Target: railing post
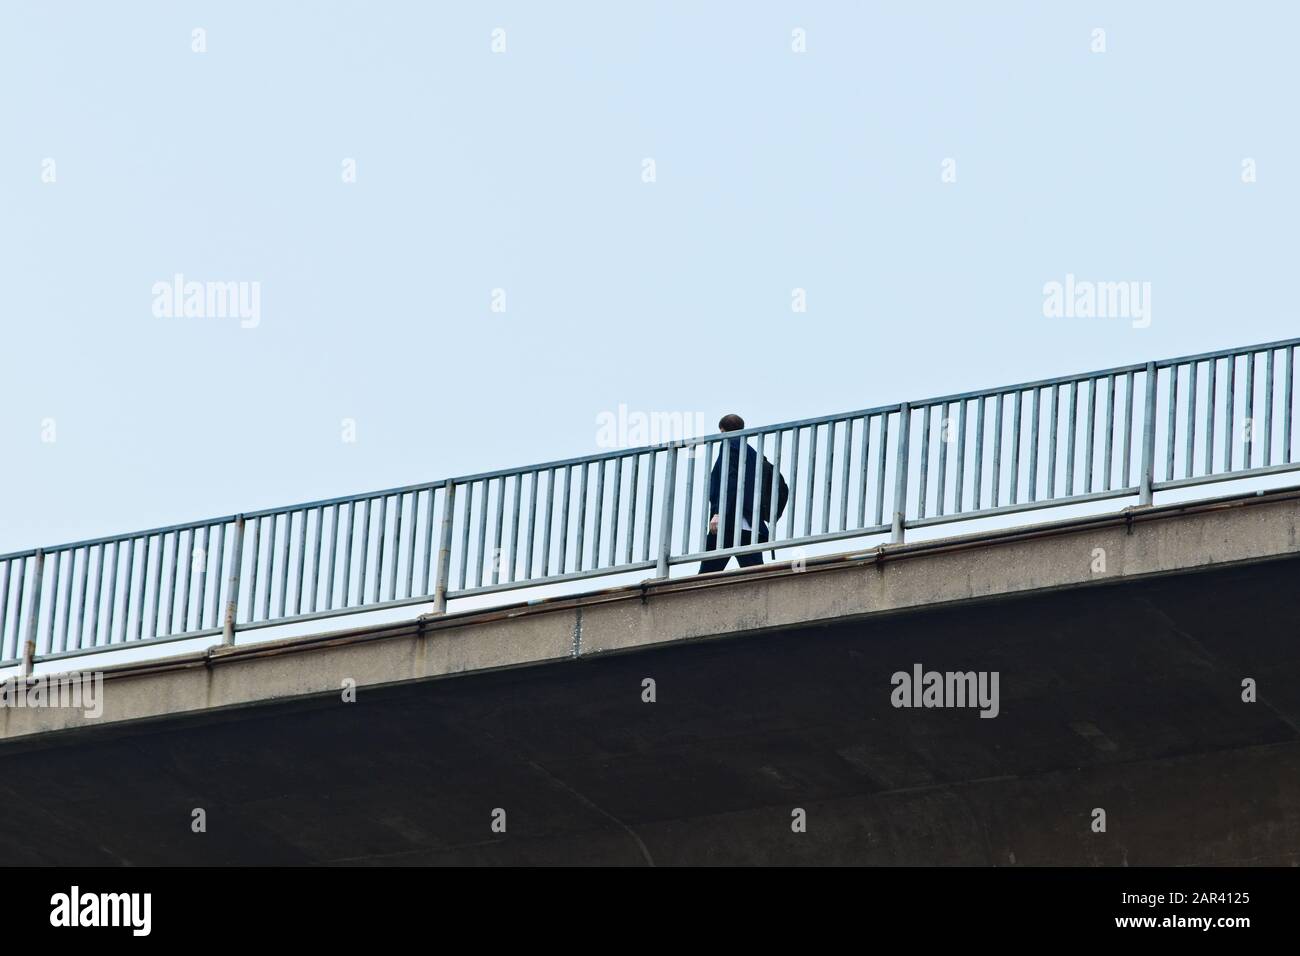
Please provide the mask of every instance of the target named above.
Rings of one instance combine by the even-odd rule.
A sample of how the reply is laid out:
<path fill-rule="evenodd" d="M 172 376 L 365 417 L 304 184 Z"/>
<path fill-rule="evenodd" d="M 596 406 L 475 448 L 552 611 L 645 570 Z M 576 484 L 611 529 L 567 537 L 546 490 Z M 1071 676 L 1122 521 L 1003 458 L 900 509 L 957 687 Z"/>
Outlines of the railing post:
<path fill-rule="evenodd" d="M 1155 362 L 1148 362 L 1146 369 L 1146 393 L 1144 415 L 1142 455 L 1139 502 L 1140 507 L 1151 505 L 1153 501 L 1153 483 L 1156 421 L 1157 387 L 1158 374 Z"/>
<path fill-rule="evenodd" d="M 661 520 L 659 550 L 655 577 L 662 579 L 669 577 L 669 559 L 671 551 L 671 535 L 673 524 L 678 451 L 678 446 L 674 443 L 669 449 L 665 472 L 667 482 Z"/>
<path fill-rule="evenodd" d="M 448 584 L 450 575 L 450 555 L 453 529 L 455 494 L 455 483 L 450 478 L 444 482 L 444 510 L 442 521 L 435 584 L 434 606 L 433 613 L 446 613 Z"/>
<path fill-rule="evenodd" d="M 904 540 L 910 435 L 910 404 L 905 402 L 900 406 L 899 417 L 899 427 L 900 431 L 896 466 L 892 528 L 892 543 L 902 543 Z"/>
<path fill-rule="evenodd" d="M 37 548 L 35 555 L 35 578 L 31 600 L 27 634 L 23 643 L 21 673 L 25 677 L 31 675 L 38 636 L 38 620 L 40 607 L 45 555 L 43 549 Z"/>
<path fill-rule="evenodd" d="M 227 598 L 225 607 L 222 645 L 233 645 L 235 641 L 235 633 L 237 625 L 237 613 L 242 563 L 242 554 L 245 525 L 245 517 L 241 514 L 235 518 L 235 541 L 233 547 L 232 566 L 227 588 Z"/>

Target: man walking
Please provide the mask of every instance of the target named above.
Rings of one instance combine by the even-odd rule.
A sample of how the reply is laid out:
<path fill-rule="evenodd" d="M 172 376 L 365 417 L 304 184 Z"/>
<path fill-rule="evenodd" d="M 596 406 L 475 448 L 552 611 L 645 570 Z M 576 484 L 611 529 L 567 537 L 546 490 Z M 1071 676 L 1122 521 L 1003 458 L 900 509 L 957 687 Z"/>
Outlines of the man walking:
<path fill-rule="evenodd" d="M 720 451 L 712 471 L 709 491 L 710 513 L 706 550 L 718 550 L 718 532 L 723 495 L 723 461 L 727 459 L 726 507 L 729 519 L 724 522 L 722 549 L 769 541 L 767 521 L 773 467 L 741 438 L 726 439 L 730 449 L 724 455 L 725 447 Z M 743 430 L 746 425 L 740 416 L 728 413 L 719 421 L 719 430 L 724 433 Z M 698 573 L 709 573 L 723 570 L 729 562 L 729 556 L 704 560 Z M 760 551 L 736 555 L 739 566 L 745 568 L 763 564 Z M 761 496 L 759 508 L 762 516 L 758 523 L 757 536 L 751 525 L 756 492 Z M 783 510 L 788 491 L 784 478 L 780 480 L 778 514 Z M 744 476 L 743 489 L 739 488 L 742 454 L 744 458 Z M 738 491 L 741 495 L 737 509 Z M 739 536 L 735 531 L 739 523 Z"/>

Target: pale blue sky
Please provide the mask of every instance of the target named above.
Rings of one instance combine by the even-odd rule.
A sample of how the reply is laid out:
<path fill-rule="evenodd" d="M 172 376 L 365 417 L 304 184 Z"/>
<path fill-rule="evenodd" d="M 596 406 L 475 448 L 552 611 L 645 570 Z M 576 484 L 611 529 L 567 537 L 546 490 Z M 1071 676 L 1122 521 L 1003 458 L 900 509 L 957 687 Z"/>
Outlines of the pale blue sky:
<path fill-rule="evenodd" d="M 597 415 L 617 409 L 742 414 L 754 425 L 1297 334 L 1292 291 L 1300 152 L 1294 120 L 1300 9 L 1291 4 L 1087 3 L 674 3 L 84 3 L 2 0 L 0 13 L 0 552 L 596 451 Z M 150 287 L 178 272 L 192 279 L 260 282 L 261 323 L 154 317 Z M 1152 283 L 1152 322 L 1043 318 L 1042 285 L 1066 277 Z M 807 289 L 808 312 L 790 311 L 793 288 Z M 807 53 L 791 52 L 792 29 L 807 30 Z M 193 28 L 207 30 L 207 53 L 191 52 Z M 1258 183 L 1240 181 L 1245 157 L 1257 161 Z M 941 162 L 956 159 L 957 183 L 941 183 Z M 1106 30 L 1106 53 L 1090 52 L 1093 28 Z M 488 308 L 496 287 L 508 293 L 504 315 Z M 357 183 L 342 183 L 342 161 L 357 160 Z M 356 419 L 357 442 L 341 441 L 343 418 Z M 656 160 L 657 183 L 641 182 L 644 158 Z M 490 51 L 496 27 L 506 30 L 507 53 Z M 57 182 L 41 182 L 43 160 L 54 159 Z M 55 420 L 57 441 L 42 442 L 43 420 Z"/>

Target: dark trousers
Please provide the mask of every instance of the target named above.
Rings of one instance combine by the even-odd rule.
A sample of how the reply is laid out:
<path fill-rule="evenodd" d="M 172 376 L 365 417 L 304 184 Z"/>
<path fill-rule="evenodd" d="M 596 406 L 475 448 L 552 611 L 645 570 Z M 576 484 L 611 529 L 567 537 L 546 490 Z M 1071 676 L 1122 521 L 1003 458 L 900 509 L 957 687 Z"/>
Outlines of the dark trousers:
<path fill-rule="evenodd" d="M 731 557 L 708 559 L 702 562 L 698 573 L 702 574 L 724 570 Z M 739 566 L 743 568 L 761 565 L 763 561 L 761 552 L 754 552 L 735 556 Z M 717 534 L 709 534 L 706 539 L 706 551 L 718 550 Z M 741 530 L 739 546 L 745 546 L 751 544 L 753 533 L 749 530 Z M 733 527 L 727 527 L 722 548 L 737 546 L 733 544 Z M 761 543 L 770 540 L 766 523 L 761 523 L 757 540 Z"/>

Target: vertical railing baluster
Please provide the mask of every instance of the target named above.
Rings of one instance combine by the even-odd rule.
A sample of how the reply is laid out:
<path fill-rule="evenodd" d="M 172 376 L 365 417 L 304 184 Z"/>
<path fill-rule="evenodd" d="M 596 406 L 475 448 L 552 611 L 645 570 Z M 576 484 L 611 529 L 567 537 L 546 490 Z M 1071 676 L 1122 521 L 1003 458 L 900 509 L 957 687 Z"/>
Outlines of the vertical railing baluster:
<path fill-rule="evenodd" d="M 1224 471 L 1228 473 L 1234 470 L 1235 454 L 1235 391 L 1236 355 L 1229 355 L 1227 359 L 1227 372 L 1225 382 L 1226 401 L 1224 455 L 1225 466 Z"/>
<path fill-rule="evenodd" d="M 409 512 L 409 530 L 407 550 L 407 564 L 406 591 L 405 596 L 408 600 L 414 596 L 414 577 L 418 521 L 419 491 L 409 492 L 411 500 Z M 313 572 L 313 582 L 315 582 L 315 576 Z"/>
<path fill-rule="evenodd" d="M 642 562 L 649 561 L 652 546 L 651 533 L 652 529 L 656 471 L 659 451 L 652 450 L 647 453 L 646 485 L 645 506 L 643 516 L 642 541 Z M 568 492 L 566 484 L 566 505 Z"/>
<path fill-rule="evenodd" d="M 857 524 L 857 528 L 865 528 L 867 511 L 868 491 L 870 480 L 870 451 L 871 447 L 870 434 L 872 415 L 863 415 L 861 419 L 863 440 L 859 473 L 859 498 Z M 780 449 L 780 443 L 778 443 L 778 454 Z"/>
<path fill-rule="evenodd" d="M 290 555 L 293 526 L 293 511 L 285 511 L 283 515 L 284 531 L 279 562 L 280 572 L 280 593 L 278 617 L 283 618 L 287 616 L 287 601 L 289 588 Z M 370 501 L 367 500 L 362 546 L 360 577 L 358 592 L 358 605 L 365 604 L 365 590 L 364 585 L 366 560 L 369 538 Z"/>
<path fill-rule="evenodd" d="M 505 492 L 506 476 L 502 476 L 497 479 L 497 502 L 493 525 L 493 536 L 492 569 L 491 583 L 495 585 L 499 583 L 502 560 L 502 535 L 504 524 Z"/>
<path fill-rule="evenodd" d="M 737 443 L 736 452 L 741 457 L 736 464 L 736 501 L 727 504 L 727 523 L 732 530 L 732 548 L 740 548 L 742 531 L 741 524 L 745 517 L 745 472 L 749 465 L 749 441 L 744 438 L 734 438 Z"/>
<path fill-rule="evenodd" d="M 107 609 L 104 632 L 106 644 L 113 644 L 113 633 L 112 629 L 117 601 L 117 587 L 118 565 L 121 548 L 121 541 L 113 541 L 111 571 L 107 597 Z"/>
<path fill-rule="evenodd" d="M 1283 459 L 1284 463 L 1290 463 L 1292 459 L 1291 453 L 1292 437 L 1292 412 L 1294 372 L 1294 346 L 1287 346 L 1286 355 L 1285 371 L 1286 379 L 1284 399 L 1284 413 L 1283 426 L 1284 436 Z"/>
<path fill-rule="evenodd" d="M 400 492 L 395 495 L 394 524 L 392 538 L 392 548 L 393 552 L 388 593 L 388 601 L 396 600 L 398 582 L 400 575 L 400 562 L 402 550 L 402 541 L 404 502 L 404 495 Z M 380 595 L 377 590 L 375 603 L 379 603 Z M 384 546 L 381 537 L 381 553 Z"/>
<path fill-rule="evenodd" d="M 1265 432 L 1263 458 L 1262 466 L 1267 467 L 1271 466 L 1273 437 L 1274 395 L 1274 366 L 1275 352 L 1272 348 L 1266 353 L 1265 410 Z"/>
<path fill-rule="evenodd" d="M 25 556 L 4 560 L 4 581 L 0 588 L 0 660 L 7 661 L 11 659 L 10 644 L 7 633 L 11 630 L 16 631 L 21 621 L 21 601 L 17 612 L 10 618 L 9 603 L 11 584 L 17 573 L 14 567 L 22 568 L 26 560 Z M 13 657 L 17 656 L 15 650 Z M 12 620 L 13 626 L 9 627 Z"/>
<path fill-rule="evenodd" d="M 76 637 L 76 646 L 80 649 L 85 623 L 85 618 L 89 580 L 89 569 L 91 561 L 91 546 L 82 549 L 83 560 L 79 588 Z M 65 627 L 65 650 L 67 631 Z"/>
<path fill-rule="evenodd" d="M 1065 475 L 1065 497 L 1072 497 L 1074 493 L 1074 484 L 1076 468 L 1077 428 L 1077 414 L 1078 380 L 1070 382 L 1069 403 L 1067 414 L 1067 443 Z"/>
<path fill-rule="evenodd" d="M 249 579 L 249 588 L 250 592 L 246 614 L 245 623 L 252 623 L 256 616 L 259 591 L 259 572 L 261 541 L 261 531 L 264 518 L 259 515 L 254 521 L 254 531 Z"/>
<path fill-rule="evenodd" d="M 795 538 L 795 513 L 797 509 L 799 456 L 800 434 L 802 430 L 798 427 L 792 428 L 791 476 L 788 483 L 789 489 L 789 497 L 787 503 L 787 538 Z"/>
<path fill-rule="evenodd" d="M 1256 426 L 1254 418 L 1254 405 L 1256 353 L 1248 351 L 1245 355 L 1246 373 L 1246 412 L 1245 419 L 1246 423 L 1243 436 L 1243 469 L 1253 468 Z"/>
<path fill-rule="evenodd" d="M 1114 413 L 1115 409 L 1115 375 L 1111 373 L 1108 377 L 1106 404 L 1105 442 L 1104 459 L 1104 472 L 1103 491 L 1111 491 L 1113 480 Z"/>
<path fill-rule="evenodd" d="M 834 474 L 835 448 L 837 436 L 838 422 L 832 420 L 827 427 L 826 454 L 826 466 L 824 470 L 821 533 L 827 533 L 830 527 L 832 487 Z"/>
<path fill-rule="evenodd" d="M 841 469 L 840 522 L 840 530 L 845 532 L 848 528 L 850 469 L 852 454 L 854 428 L 852 419 L 845 419 L 844 444 Z M 759 466 L 761 467 L 761 450 Z"/>
<path fill-rule="evenodd" d="M 568 543 L 571 502 L 572 470 L 567 464 L 564 469 L 564 485 L 562 497 L 557 573 L 562 575 L 565 573 L 568 555 Z"/>
<path fill-rule="evenodd" d="M 0 660 L 8 660 L 7 648 L 8 644 L 7 637 L 8 611 L 10 580 L 12 575 L 13 559 L 3 561 L 3 579 L 0 583 Z"/>
<path fill-rule="evenodd" d="M 1153 495 L 1157 385 L 1158 372 L 1154 362 L 1148 362 L 1146 369 L 1146 395 L 1144 413 L 1141 477 L 1139 505 L 1152 505 Z"/>
<path fill-rule="evenodd" d="M 535 546 L 535 529 L 537 490 L 537 486 L 540 479 L 540 470 L 535 470 L 530 473 L 529 489 L 530 487 L 527 537 L 525 543 L 525 557 L 524 580 L 531 580 L 533 554 Z M 597 535 L 599 538 L 599 526 L 597 526 Z M 601 474 L 603 480 L 603 468 Z"/>
<path fill-rule="evenodd" d="M 26 633 L 24 629 L 23 603 L 24 591 L 27 576 L 28 559 L 22 556 L 18 561 L 18 578 L 13 605 L 15 616 L 13 626 L 13 643 L 11 651 L 13 657 L 18 659 L 22 656 Z M 35 562 L 35 552 L 32 556 L 33 565 Z M 111 643 L 111 630 L 108 638 Z"/>
<path fill-rule="evenodd" d="M 693 513 L 695 473 L 698 467 L 697 461 L 701 444 L 693 442 L 687 446 L 685 465 L 686 474 L 685 497 L 682 509 L 683 519 L 682 526 L 681 549 L 683 555 L 691 552 L 690 541 L 691 525 Z"/>
<path fill-rule="evenodd" d="M 317 506 L 314 526 L 313 553 L 310 580 L 311 584 L 310 591 L 309 613 L 315 613 L 317 609 L 317 603 L 320 580 L 320 561 L 321 551 L 324 535 L 324 511 L 323 506 Z"/>
<path fill-rule="evenodd" d="M 45 645 L 47 654 L 54 653 L 54 632 L 58 609 L 58 602 L 62 552 L 56 549 L 53 553 L 53 561 L 51 573 L 50 596 L 50 610 L 47 624 Z M 143 619 L 143 608 L 140 615 Z"/>
<path fill-rule="evenodd" d="M 762 524 L 764 509 L 762 490 L 763 461 L 766 460 L 766 433 L 760 432 L 754 436 L 755 466 L 757 473 L 751 481 L 753 488 L 753 493 L 747 518 L 752 530 L 751 543 L 757 543 L 759 534 Z"/>
<path fill-rule="evenodd" d="M 928 404 L 923 407 L 923 412 L 921 436 L 922 441 L 919 474 L 919 484 L 917 516 L 918 520 L 923 520 L 927 515 L 928 478 L 931 437 L 931 423 L 933 406 Z"/>
<path fill-rule="evenodd" d="M 196 536 L 195 529 L 191 527 L 185 530 L 185 548 L 181 548 L 181 532 L 177 532 L 175 542 L 176 547 L 174 577 L 180 575 L 179 596 L 174 584 L 172 598 L 173 603 L 179 597 L 178 618 L 173 626 L 169 627 L 170 633 L 185 633 L 189 628 L 189 599 L 193 574 L 193 554 Z M 116 566 L 119 547 L 115 541 L 113 548 L 113 568 L 108 591 L 108 624 L 112 617 L 116 586 Z M 105 629 L 106 643 L 112 643 L 111 625 Z M 105 559 L 101 553 L 101 562 Z"/>
<path fill-rule="evenodd" d="M 18 580 L 13 604 L 15 616 L 13 626 L 13 644 L 11 650 L 12 657 L 17 658 L 22 657 L 24 643 L 26 635 L 24 628 L 23 603 L 24 589 L 26 581 L 28 561 L 26 557 L 20 557 L 18 561 Z M 111 630 L 108 636 L 111 643 Z M 32 557 L 35 564 L 35 552 Z"/>
<path fill-rule="evenodd" d="M 444 485 L 443 508 L 436 569 L 433 613 L 446 613 L 448 594 L 448 585 L 450 578 L 451 551 L 453 532 L 456 483 L 448 478 Z M 431 496 L 430 505 L 431 510 L 434 502 Z"/>
<path fill-rule="evenodd" d="M 125 540 L 126 550 L 126 562 L 123 588 L 122 617 L 122 627 L 118 643 L 126 643 L 129 638 L 129 628 L 131 608 L 132 583 L 133 577 L 135 548 L 136 540 L 133 536 Z M 198 628 L 202 627 L 201 609 L 200 614 L 196 619 Z M 204 548 L 204 555 L 206 558 L 206 548 Z"/>
<path fill-rule="evenodd" d="M 474 587 L 481 588 L 484 583 L 484 560 L 487 556 L 487 503 L 491 497 L 491 479 L 482 479 L 478 485 L 482 490 L 482 495 L 478 501 L 478 545 L 477 552 L 474 556 Z M 550 498 L 547 498 L 546 507 L 547 528 L 550 528 Z M 546 577 L 546 554 L 542 554 L 542 577 Z M 555 472 L 551 471 L 551 491 L 554 498 Z"/>
<path fill-rule="evenodd" d="M 726 536 L 726 529 L 729 525 L 728 516 L 729 493 L 730 463 L 732 440 L 725 438 L 721 441 L 720 472 L 720 481 L 717 516 L 718 520 L 715 542 L 716 549 L 721 549 L 725 546 Z"/>
<path fill-rule="evenodd" d="M 245 529 L 245 517 L 241 514 L 235 518 L 235 537 L 233 545 L 232 561 L 229 580 L 227 586 L 225 611 L 223 625 L 223 644 L 230 646 L 234 644 L 237 621 L 242 564 L 243 544 Z"/>
<path fill-rule="evenodd" d="M 158 623 L 161 605 L 161 596 L 163 576 L 163 565 L 166 554 L 166 535 L 160 533 L 157 537 L 158 545 L 158 555 L 154 573 L 153 588 L 153 597 L 150 628 L 150 637 L 158 637 Z"/>
<path fill-rule="evenodd" d="M 542 578 L 550 576 L 551 548 L 551 536 L 555 503 L 556 468 L 551 468 L 548 472 L 546 506 L 544 521 L 542 556 Z"/>
<path fill-rule="evenodd" d="M 433 573 L 433 566 L 435 559 L 435 553 L 433 544 L 435 534 L 434 513 L 437 496 L 435 487 L 430 487 L 427 491 L 427 500 L 425 518 L 425 538 L 426 544 L 423 565 L 421 595 L 426 596 L 431 594 L 431 585 L 436 583 Z M 520 477 L 516 476 L 516 488 Z"/>
<path fill-rule="evenodd" d="M 880 445 L 877 458 L 876 484 L 877 488 L 876 507 L 874 523 L 877 527 L 883 525 L 883 512 L 885 496 L 885 486 L 886 464 L 889 452 L 889 412 L 883 412 L 878 416 L 880 424 Z"/>
<path fill-rule="evenodd" d="M 1214 453 L 1214 437 L 1217 414 L 1217 384 L 1216 380 L 1218 360 L 1213 358 L 1208 361 L 1207 397 L 1206 409 L 1207 413 L 1205 448 L 1205 467 L 1207 476 L 1215 474 Z"/>
<path fill-rule="evenodd" d="M 1000 506 L 1001 461 L 1002 455 L 1004 406 L 1005 402 L 1005 393 L 999 393 L 994 396 L 996 403 L 994 426 L 995 430 L 991 481 L 992 487 L 992 494 L 991 507 L 995 509 Z"/>
<path fill-rule="evenodd" d="M 774 540 L 778 537 L 777 518 L 777 510 L 780 504 L 780 482 L 783 446 L 784 442 L 784 432 L 778 430 L 774 435 L 774 455 L 773 459 L 774 477 L 769 501 L 766 506 L 768 508 L 767 521 L 769 540 Z M 689 521 L 689 510 L 686 515 Z M 689 505 L 689 491 L 688 493 L 688 507 Z"/>
<path fill-rule="evenodd" d="M 584 462 L 581 467 L 579 498 L 575 547 L 575 571 L 580 573 L 586 570 L 586 533 L 588 521 L 588 509 L 590 462 Z M 597 520 L 599 515 L 597 510 Z"/>
<path fill-rule="evenodd" d="M 325 593 L 325 610 L 332 610 L 334 606 L 334 586 L 338 548 L 338 534 L 340 503 L 336 503 L 331 506 L 331 527 L 329 556 L 327 566 L 327 575 Z M 258 582 L 255 571 L 251 582 L 254 590 Z M 433 496 L 431 491 L 430 496 L 430 509 L 432 512 Z M 258 530 L 260 531 L 261 519 L 258 518 Z M 256 547 L 253 558 L 256 562 Z M 249 603 L 255 603 L 255 598 Z"/>
<path fill-rule="evenodd" d="M 592 555 L 592 568 L 597 570 L 601 565 L 600 550 L 601 540 L 604 523 L 604 491 L 607 459 L 600 459 L 596 462 L 597 468 L 596 478 L 597 476 L 593 528 Z M 531 526 L 530 528 L 530 548 L 531 546 Z"/>
<path fill-rule="evenodd" d="M 1135 401 L 1135 379 L 1133 371 L 1128 371 L 1126 381 L 1126 396 L 1123 454 L 1122 484 L 1125 489 L 1131 487 L 1132 431 Z"/>
<path fill-rule="evenodd" d="M 218 527 L 218 541 L 217 545 L 215 571 L 213 576 L 214 588 L 212 615 L 210 627 L 217 628 L 222 611 L 221 596 L 222 580 L 222 573 L 225 551 L 225 535 L 226 525 L 223 521 Z"/>
<path fill-rule="evenodd" d="M 355 520 L 355 508 L 356 502 L 354 498 L 348 502 L 347 524 L 343 568 L 343 576 L 341 584 L 341 607 L 345 608 L 350 607 L 350 581 L 353 556 Z M 270 579 L 271 569 L 268 567 L 268 578 L 267 601 L 269 608 Z M 274 516 L 272 516 L 271 528 L 273 541 L 275 526 Z M 268 548 L 268 554 L 273 556 L 273 551 Z"/>
<path fill-rule="evenodd" d="M 1059 407 L 1060 383 L 1051 386 L 1051 419 L 1049 433 L 1049 448 L 1047 474 L 1048 482 L 1048 499 L 1055 499 L 1057 482 L 1057 444 L 1059 421 Z"/>
<path fill-rule="evenodd" d="M 302 614 L 305 580 L 308 513 L 305 509 L 298 511 L 299 523 L 298 532 L 296 580 L 294 611 L 295 615 Z M 378 600 L 378 593 L 375 598 Z"/>
<path fill-rule="evenodd" d="M 611 495 L 611 509 L 609 525 L 609 534 L 607 566 L 611 568 L 617 566 L 617 550 L 618 524 L 622 481 L 623 461 L 622 456 L 611 459 L 611 476 L 613 484 Z"/>
<path fill-rule="evenodd" d="M 1023 391 L 1017 389 L 1015 393 L 1015 404 L 1013 410 L 1012 436 L 1013 440 L 1011 470 L 1011 479 L 1009 492 L 1010 504 L 1014 505 L 1018 503 L 1019 478 L 1020 466 L 1020 451 L 1022 440 L 1022 419 Z"/>
<path fill-rule="evenodd" d="M 1085 483 L 1084 494 L 1091 494 L 1093 489 L 1095 462 L 1096 394 L 1097 378 L 1089 378 L 1088 398 L 1088 412 L 1086 420 L 1085 469 Z"/>
<path fill-rule="evenodd" d="M 172 624 L 176 595 L 177 569 L 181 553 L 181 530 L 173 531 L 172 537 L 173 541 L 172 558 L 168 577 L 169 581 L 167 590 L 168 598 L 163 626 L 164 632 L 169 635 L 173 633 Z"/>
<path fill-rule="evenodd" d="M 381 599 L 381 591 L 385 564 L 387 528 L 387 510 L 388 496 L 383 494 L 380 498 L 375 568 L 375 577 L 372 603 L 379 603 Z M 485 503 L 486 501 L 486 487 L 485 489 Z M 484 516 L 487 511 L 484 507 Z"/>
<path fill-rule="evenodd" d="M 521 510 L 522 490 L 524 474 L 522 472 L 514 474 L 512 504 L 512 511 L 510 535 L 511 547 L 509 563 L 509 581 L 513 582 L 517 579 L 518 569 L 520 515 Z M 584 492 L 584 502 L 585 498 L 586 467 L 584 464 L 583 476 Z M 582 529 L 580 525 L 579 532 L 579 551 L 581 552 Z"/>
<path fill-rule="evenodd" d="M 65 652 L 67 648 L 73 611 L 72 600 L 74 591 L 73 586 L 76 573 L 77 549 L 69 549 L 69 559 L 68 576 L 65 585 L 64 604 L 64 621 L 60 641 L 60 652 Z M 157 598 L 155 595 L 155 628 L 156 630 L 157 606 Z M 161 567 L 161 545 L 159 567 Z M 83 576 L 84 574 L 85 566 L 83 562 Z"/>
<path fill-rule="evenodd" d="M 142 551 L 142 557 L 136 601 L 137 613 L 135 635 L 136 640 L 140 640 L 143 635 L 143 629 L 146 612 L 145 599 L 151 546 L 150 548 L 151 536 L 145 535 L 141 537 Z M 52 597 L 56 596 L 58 588 L 53 588 Z"/>
<path fill-rule="evenodd" d="M 678 446 L 674 444 L 669 447 L 665 467 L 665 480 L 664 501 L 662 507 L 656 575 L 659 579 L 669 578 L 669 569 L 673 523 L 675 489 L 677 481 Z"/>
<path fill-rule="evenodd" d="M 906 503 L 909 449 L 910 439 L 910 405 L 906 402 L 901 405 L 898 418 L 899 426 L 898 450 L 895 467 L 895 481 L 892 529 L 892 542 L 901 544 L 904 540 L 907 507 Z"/>
<path fill-rule="evenodd" d="M 263 597 L 262 620 L 267 621 L 271 620 L 272 594 L 275 578 L 275 570 L 276 542 L 278 526 L 278 515 L 273 513 L 258 520 L 268 520 L 267 553 L 265 580 L 265 590 Z M 348 545 L 349 563 L 345 568 L 344 595 L 343 607 L 348 606 L 347 585 L 350 568 L 351 544 L 352 540 L 351 517 L 352 513 L 350 504 Z"/>
<path fill-rule="evenodd" d="M 41 605 L 45 552 L 41 549 L 37 549 L 33 566 L 34 576 L 27 633 L 24 637 L 22 651 L 21 676 L 28 676 L 32 673 L 33 665 L 35 661 L 38 636 L 38 624 Z M 21 590 L 18 599 L 21 601 Z"/>
<path fill-rule="evenodd" d="M 1040 437 L 1041 387 L 1035 387 L 1033 391 L 1033 399 L 1030 434 L 1030 448 L 1028 502 L 1033 503 L 1038 500 L 1037 491 L 1038 464 Z"/>
<path fill-rule="evenodd" d="M 1177 439 L 1177 417 L 1178 383 L 1180 367 L 1176 365 L 1170 365 L 1168 369 L 1169 373 L 1168 404 L 1166 427 L 1166 447 L 1165 480 L 1170 480 L 1174 479 L 1175 458 Z"/>
<path fill-rule="evenodd" d="M 115 553 L 116 549 L 115 543 L 109 542 L 102 542 L 99 546 L 99 553 L 96 571 L 96 582 L 91 614 L 91 624 L 90 643 L 91 647 L 99 646 L 101 607 L 103 603 L 103 593 L 105 581 L 105 563 L 107 559 L 106 548 L 111 544 Z M 105 643 L 111 643 L 111 632 L 104 630 Z M 108 598 L 111 604 L 112 597 L 111 592 Z"/>
<path fill-rule="evenodd" d="M 365 604 L 367 572 L 369 553 L 372 503 L 374 499 L 366 498 L 362 511 L 358 558 L 357 583 L 355 606 L 361 606 Z"/>
<path fill-rule="evenodd" d="M 628 496 L 628 508 L 624 563 L 630 564 L 633 560 L 639 484 L 640 453 L 631 455 L 631 466 Z"/>
<path fill-rule="evenodd" d="M 819 426 L 815 424 L 809 428 L 807 493 L 805 505 L 805 514 L 804 535 L 807 536 L 812 534 L 815 499 L 815 482 L 817 470 L 817 458 L 819 434 Z"/>

